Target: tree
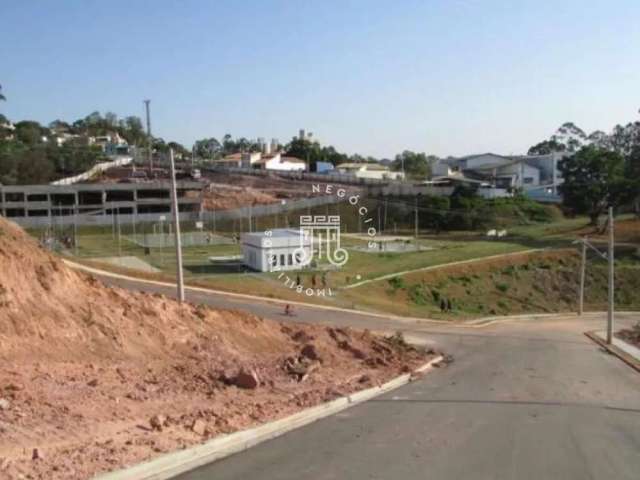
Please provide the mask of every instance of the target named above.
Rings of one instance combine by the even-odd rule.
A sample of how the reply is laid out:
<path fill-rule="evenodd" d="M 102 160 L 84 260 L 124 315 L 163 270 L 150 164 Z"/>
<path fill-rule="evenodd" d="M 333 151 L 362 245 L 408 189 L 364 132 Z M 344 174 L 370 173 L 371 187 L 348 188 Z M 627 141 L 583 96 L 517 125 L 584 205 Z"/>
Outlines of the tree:
<path fill-rule="evenodd" d="M 640 217 L 640 141 L 633 149 L 626 159 L 625 166 L 625 176 L 630 184 L 630 189 L 629 196 L 633 204 L 636 215 Z"/>
<path fill-rule="evenodd" d="M 588 215 L 592 225 L 597 225 L 600 215 L 604 213 L 608 206 L 618 206 L 626 200 L 629 194 L 629 182 L 625 179 L 624 170 L 625 163 L 622 156 L 615 152 L 604 150 L 594 146 L 587 146 L 578 151 L 574 156 L 565 159 L 559 166 L 564 181 L 560 188 L 564 204 L 577 213 L 583 213 Z"/>
<path fill-rule="evenodd" d="M 326 160 L 321 148 L 318 142 L 313 142 L 306 139 L 302 139 L 295 137 L 285 148 L 285 155 L 288 156 L 296 157 L 307 162 L 309 171 L 316 171 L 317 162 Z"/>
<path fill-rule="evenodd" d="M 22 121 L 15 124 L 15 137 L 21 142 L 27 145 L 34 145 L 42 142 L 42 137 L 46 130 L 37 122 L 33 121 Z"/>
<path fill-rule="evenodd" d="M 221 152 L 222 146 L 219 141 L 215 138 L 211 137 L 195 141 L 195 151 L 197 156 L 201 158 L 213 159 L 217 157 Z"/>
<path fill-rule="evenodd" d="M 533 146 L 528 150 L 527 155 L 545 155 L 558 152 L 563 152 L 567 149 L 566 145 L 562 144 L 555 140 L 545 140 Z"/>
<path fill-rule="evenodd" d="M 406 150 L 396 156 L 391 165 L 391 170 L 400 171 L 404 170 L 405 174 L 409 177 L 425 180 L 431 176 L 431 162 L 438 157 L 431 156 L 427 157 L 426 153 L 418 153 Z"/>
<path fill-rule="evenodd" d="M 25 152 L 24 156 L 19 161 L 17 168 L 17 180 L 19 184 L 41 184 L 49 182 L 54 174 L 54 167 L 47 157 L 46 152 L 44 148 L 33 148 Z"/>
<path fill-rule="evenodd" d="M 6 97 L 2 94 L 2 87 L 0 84 L 0 100 L 5 101 L 6 101 Z"/>

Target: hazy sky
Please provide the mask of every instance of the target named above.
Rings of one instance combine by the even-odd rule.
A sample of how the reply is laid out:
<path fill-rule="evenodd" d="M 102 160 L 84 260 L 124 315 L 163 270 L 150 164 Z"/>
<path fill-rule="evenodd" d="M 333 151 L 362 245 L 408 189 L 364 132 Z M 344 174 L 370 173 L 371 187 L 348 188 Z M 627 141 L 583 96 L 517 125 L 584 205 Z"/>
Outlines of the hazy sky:
<path fill-rule="evenodd" d="M 225 135 L 276 138 L 285 143 L 302 127 L 341 150 L 383 157 L 408 149 L 441 155 L 455 155 L 491 151 L 504 154 L 525 152 L 530 145 L 548 137 L 562 122 L 573 121 L 588 132 L 637 119 L 640 105 L 640 0 L 552 0 L 292 1 L 70 1 L 0 0 L 0 82 L 8 101 L 0 104 L 0 112 L 14 120 L 33 119 L 46 123 L 56 118 L 74 120 L 96 110 L 143 116 L 143 98 L 152 99 L 152 133 L 190 145 L 196 138 Z"/>

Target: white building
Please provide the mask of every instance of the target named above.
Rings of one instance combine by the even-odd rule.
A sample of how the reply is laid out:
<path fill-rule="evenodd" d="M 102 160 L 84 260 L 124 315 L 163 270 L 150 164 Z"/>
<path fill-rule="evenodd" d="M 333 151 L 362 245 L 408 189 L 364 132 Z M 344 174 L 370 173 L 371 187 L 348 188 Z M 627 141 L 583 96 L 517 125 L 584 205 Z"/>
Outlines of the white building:
<path fill-rule="evenodd" d="M 541 176 L 540 168 L 528 160 L 528 157 L 511 157 L 487 153 L 478 155 L 473 155 L 465 157 L 445 159 L 438 162 L 433 168 L 433 177 L 450 177 L 459 176 L 473 178 L 486 181 L 500 188 L 519 188 L 526 189 L 540 186 Z"/>
<path fill-rule="evenodd" d="M 311 247 L 309 237 L 302 237 L 299 229 L 275 229 L 265 232 L 244 233 L 241 240 L 244 264 L 254 270 L 265 272 L 298 270 L 308 265 L 311 258 Z"/>
<path fill-rule="evenodd" d="M 245 152 L 227 155 L 223 159 L 215 160 L 213 163 L 221 167 L 232 168 L 249 168 L 278 171 L 305 171 L 307 167 L 304 161 L 295 157 L 291 157 L 283 156 L 281 152 L 270 153 L 254 152 Z"/>
<path fill-rule="evenodd" d="M 293 157 L 281 156 L 283 155 L 279 152 L 267 155 L 264 155 L 252 164 L 253 167 L 262 169 L 278 171 L 306 171 L 306 164 L 303 160 Z"/>
<path fill-rule="evenodd" d="M 391 171 L 388 167 L 377 163 L 344 163 L 336 166 L 335 170 L 339 173 L 351 175 L 360 178 L 386 180 L 396 179 L 400 180 L 404 177 L 402 172 Z"/>

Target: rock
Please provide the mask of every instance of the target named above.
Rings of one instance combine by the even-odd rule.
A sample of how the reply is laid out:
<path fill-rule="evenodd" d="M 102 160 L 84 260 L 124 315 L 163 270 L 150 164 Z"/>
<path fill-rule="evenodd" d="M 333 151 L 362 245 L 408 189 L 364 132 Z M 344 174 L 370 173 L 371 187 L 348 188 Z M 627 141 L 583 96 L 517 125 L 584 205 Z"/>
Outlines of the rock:
<path fill-rule="evenodd" d="M 43 459 L 43 455 L 39 450 L 38 448 L 34 448 L 32 452 L 32 460 L 41 460 Z"/>
<path fill-rule="evenodd" d="M 152 417 L 151 418 L 149 422 L 151 427 L 155 430 L 162 431 L 163 427 L 166 425 L 167 421 L 166 417 L 163 415 L 156 415 Z"/>
<path fill-rule="evenodd" d="M 203 437 L 206 433 L 207 426 L 205 422 L 204 421 L 200 419 L 195 419 L 191 426 L 191 430 L 195 433 Z"/>
<path fill-rule="evenodd" d="M 302 356 L 307 358 L 311 360 L 319 360 L 320 358 L 316 348 L 315 345 L 311 344 L 307 344 L 302 348 L 301 353 Z"/>
<path fill-rule="evenodd" d="M 10 402 L 6 399 L 4 398 L 0 398 L 0 411 L 4 410 L 8 410 L 10 407 Z"/>
<path fill-rule="evenodd" d="M 258 387 L 260 383 L 257 373 L 252 369 L 246 372 L 243 368 L 233 379 L 233 384 L 240 388 L 249 389 L 254 389 Z"/>
<path fill-rule="evenodd" d="M 359 378 L 358 382 L 362 384 L 371 382 L 371 377 L 368 375 L 364 374 Z"/>
<path fill-rule="evenodd" d="M 86 384 L 91 387 L 96 387 L 98 384 L 98 379 L 92 379 Z"/>
<path fill-rule="evenodd" d="M 292 339 L 297 342 L 303 343 L 307 343 L 314 338 L 309 335 L 303 330 L 299 330 L 292 335 Z"/>
<path fill-rule="evenodd" d="M 5 386 L 5 390 L 10 391 L 19 391 L 23 390 L 24 387 L 21 385 L 11 383 Z"/>

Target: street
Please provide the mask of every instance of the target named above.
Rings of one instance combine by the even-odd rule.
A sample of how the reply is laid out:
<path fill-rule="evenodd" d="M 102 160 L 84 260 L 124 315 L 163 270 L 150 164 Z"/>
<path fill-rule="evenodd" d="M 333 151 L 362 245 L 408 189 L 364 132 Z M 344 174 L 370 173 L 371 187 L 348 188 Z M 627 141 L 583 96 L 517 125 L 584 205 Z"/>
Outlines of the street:
<path fill-rule="evenodd" d="M 464 328 L 432 324 L 401 323 L 368 316 L 301 307 L 295 320 L 338 324 L 377 330 L 402 330 L 411 341 L 432 345 L 454 356 L 454 362 L 407 386 L 223 460 L 178 477 L 183 480 L 264 478 L 268 479 L 469 479 L 586 479 L 637 479 L 640 468 L 640 378 L 636 372 L 583 336 L 584 331 L 603 328 L 605 315 L 587 315 L 582 320 L 571 314 L 546 319 L 509 321 L 480 328 Z M 281 305 L 188 291 L 188 300 L 225 308 L 242 308 L 266 317 L 283 320 Z M 172 294 L 172 289 L 141 284 L 134 281 L 103 278 L 105 282 L 129 288 Z M 619 325 L 637 321 L 637 316 L 620 314 Z"/>

